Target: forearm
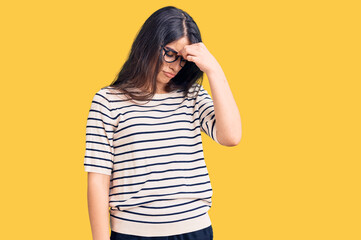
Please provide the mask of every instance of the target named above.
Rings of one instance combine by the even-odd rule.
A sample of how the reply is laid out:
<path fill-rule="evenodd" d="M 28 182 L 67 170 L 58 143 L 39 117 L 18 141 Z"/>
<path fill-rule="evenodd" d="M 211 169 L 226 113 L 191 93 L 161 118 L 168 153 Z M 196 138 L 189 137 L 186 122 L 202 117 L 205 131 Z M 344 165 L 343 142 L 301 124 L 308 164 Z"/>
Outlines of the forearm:
<path fill-rule="evenodd" d="M 237 145 L 240 141 L 242 133 L 241 124 L 241 120 L 239 111 L 236 103 L 233 97 L 230 87 L 228 83 L 225 75 L 221 67 L 219 66 L 211 71 L 207 72 L 207 76 L 209 81 L 213 99 L 217 130 L 216 134 L 218 140 L 221 144 L 229 146 L 233 146 Z"/>
<path fill-rule="evenodd" d="M 105 181 L 99 181 L 99 177 L 97 180 L 89 178 L 88 183 L 88 208 L 93 240 L 110 240 L 109 231 L 109 188 Z"/>

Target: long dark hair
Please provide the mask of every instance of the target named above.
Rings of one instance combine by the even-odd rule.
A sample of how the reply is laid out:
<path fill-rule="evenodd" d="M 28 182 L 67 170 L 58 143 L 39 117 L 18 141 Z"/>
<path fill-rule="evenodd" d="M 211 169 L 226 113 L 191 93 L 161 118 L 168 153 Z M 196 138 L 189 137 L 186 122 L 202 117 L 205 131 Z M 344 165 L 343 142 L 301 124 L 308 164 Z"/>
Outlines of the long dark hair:
<path fill-rule="evenodd" d="M 149 100 L 153 97 L 156 91 L 156 84 L 157 75 L 162 64 L 161 45 L 165 45 L 183 37 L 188 37 L 190 43 L 202 42 L 200 31 L 197 25 L 193 19 L 189 14 L 182 10 L 173 6 L 167 6 L 155 11 L 144 23 L 137 35 L 134 41 L 128 58 L 112 83 L 108 86 L 119 90 L 132 99 L 144 101 Z M 199 87 L 197 93 L 198 94 L 203 81 L 203 73 L 194 62 L 187 61 L 184 67 L 169 81 L 165 87 L 165 92 L 171 92 L 177 90 L 181 90 L 185 97 L 193 85 L 197 83 Z M 135 92 L 130 89 L 150 89 L 151 92 Z"/>

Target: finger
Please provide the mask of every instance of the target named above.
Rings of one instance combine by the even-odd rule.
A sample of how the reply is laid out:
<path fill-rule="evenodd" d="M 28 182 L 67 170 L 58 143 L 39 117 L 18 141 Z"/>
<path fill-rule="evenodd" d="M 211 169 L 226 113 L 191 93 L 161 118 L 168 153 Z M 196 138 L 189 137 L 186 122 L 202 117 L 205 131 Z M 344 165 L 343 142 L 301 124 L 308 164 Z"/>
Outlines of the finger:
<path fill-rule="evenodd" d="M 182 48 L 178 54 L 182 55 L 182 57 L 186 59 L 186 58 L 188 55 L 197 56 L 198 51 L 197 51 L 196 47 L 198 46 L 192 45 L 189 45 L 185 46 L 183 49 Z"/>
<path fill-rule="evenodd" d="M 189 55 L 184 59 L 188 60 L 186 61 L 197 62 L 197 58 L 198 59 L 196 56 Z"/>

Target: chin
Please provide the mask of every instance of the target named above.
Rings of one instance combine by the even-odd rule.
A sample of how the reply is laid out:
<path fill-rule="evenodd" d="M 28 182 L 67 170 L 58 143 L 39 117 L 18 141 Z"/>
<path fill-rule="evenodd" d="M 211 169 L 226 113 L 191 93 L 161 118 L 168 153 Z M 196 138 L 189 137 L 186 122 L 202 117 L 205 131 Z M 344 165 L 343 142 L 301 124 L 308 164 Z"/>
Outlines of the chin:
<path fill-rule="evenodd" d="M 170 82 L 170 79 L 163 78 L 161 79 L 157 79 L 158 84 L 165 85 L 169 82 Z"/>

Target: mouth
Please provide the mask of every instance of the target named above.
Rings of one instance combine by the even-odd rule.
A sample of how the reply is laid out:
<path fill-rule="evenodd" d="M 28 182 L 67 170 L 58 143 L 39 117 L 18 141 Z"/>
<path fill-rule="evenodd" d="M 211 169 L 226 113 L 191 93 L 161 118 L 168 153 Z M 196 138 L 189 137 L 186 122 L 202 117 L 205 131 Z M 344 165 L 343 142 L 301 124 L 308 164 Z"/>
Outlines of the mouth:
<path fill-rule="evenodd" d="M 170 78 L 172 78 L 176 75 L 163 71 L 166 76 Z"/>

